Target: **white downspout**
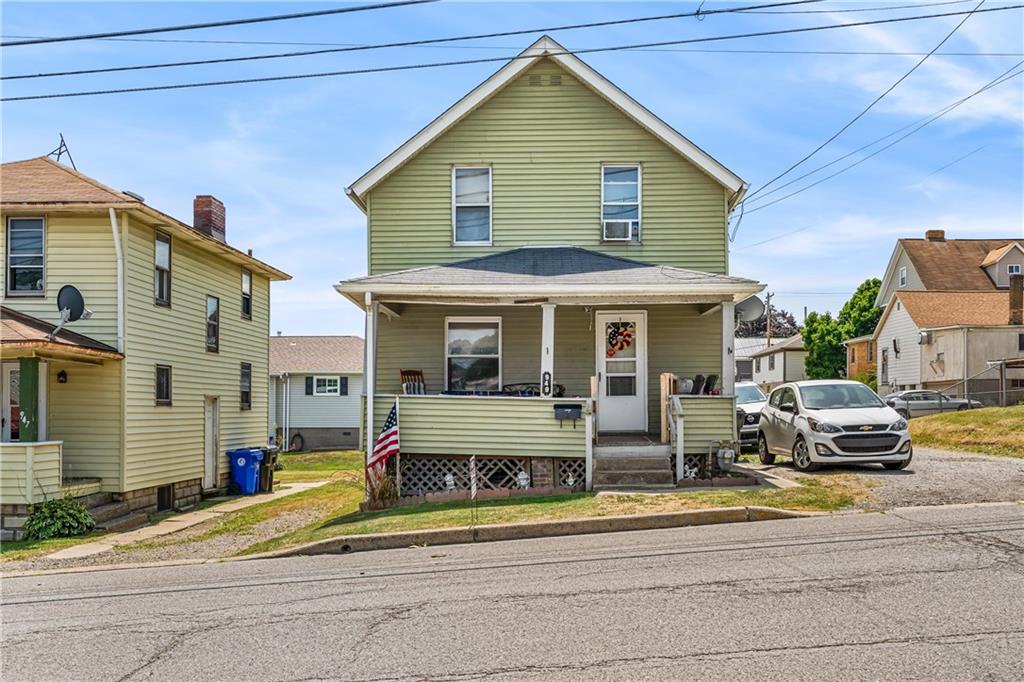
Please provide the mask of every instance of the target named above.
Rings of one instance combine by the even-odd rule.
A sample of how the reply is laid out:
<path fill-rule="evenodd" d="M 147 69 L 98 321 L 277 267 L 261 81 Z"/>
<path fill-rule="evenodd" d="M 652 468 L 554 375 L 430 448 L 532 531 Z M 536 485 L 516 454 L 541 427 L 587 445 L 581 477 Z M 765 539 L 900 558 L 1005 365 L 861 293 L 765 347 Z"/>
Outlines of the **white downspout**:
<path fill-rule="evenodd" d="M 118 352 L 123 354 L 125 350 L 124 299 L 124 262 L 121 238 L 121 232 L 118 225 L 116 211 L 111 206 L 108 210 L 115 250 L 116 266 L 116 296 L 117 314 L 116 331 Z"/>
<path fill-rule="evenodd" d="M 282 399 L 284 415 L 282 420 L 283 424 L 283 451 L 290 451 L 290 436 L 289 432 L 290 426 L 290 374 L 285 374 L 284 394 Z"/>

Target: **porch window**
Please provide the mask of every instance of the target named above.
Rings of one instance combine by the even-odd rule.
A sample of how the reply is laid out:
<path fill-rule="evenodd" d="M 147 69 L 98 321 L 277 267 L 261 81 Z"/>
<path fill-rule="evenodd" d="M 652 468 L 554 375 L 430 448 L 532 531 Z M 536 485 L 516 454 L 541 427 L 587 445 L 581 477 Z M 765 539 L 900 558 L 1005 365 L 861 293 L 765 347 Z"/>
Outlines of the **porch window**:
<path fill-rule="evenodd" d="M 607 165 L 602 167 L 602 240 L 607 241 L 640 241 L 641 204 L 641 174 L 639 165 Z"/>
<path fill-rule="evenodd" d="M 219 298 L 212 296 L 207 296 L 206 315 L 206 350 L 212 352 L 219 352 Z"/>
<path fill-rule="evenodd" d="M 172 381 L 171 383 L 172 370 L 170 366 L 164 365 L 156 365 L 155 372 L 155 403 L 159 406 L 170 406 L 172 403 Z"/>
<path fill-rule="evenodd" d="M 7 296 L 42 296 L 44 292 L 45 271 L 44 260 L 44 218 L 9 218 L 7 224 Z"/>
<path fill-rule="evenodd" d="M 250 270 L 242 267 L 241 274 L 241 303 L 242 317 L 248 320 L 252 320 L 252 274 Z"/>
<path fill-rule="evenodd" d="M 466 318 L 446 318 L 446 388 L 450 390 L 489 391 L 501 390 L 501 318 Z"/>
<path fill-rule="evenodd" d="M 452 181 L 454 244 L 491 244 L 491 167 L 454 167 Z"/>
<path fill-rule="evenodd" d="M 251 410 L 251 394 L 252 372 L 252 367 L 251 363 L 243 362 L 240 365 L 240 410 Z"/>
<path fill-rule="evenodd" d="M 156 231 L 154 243 L 154 301 L 157 305 L 170 306 L 171 302 L 171 236 Z"/>

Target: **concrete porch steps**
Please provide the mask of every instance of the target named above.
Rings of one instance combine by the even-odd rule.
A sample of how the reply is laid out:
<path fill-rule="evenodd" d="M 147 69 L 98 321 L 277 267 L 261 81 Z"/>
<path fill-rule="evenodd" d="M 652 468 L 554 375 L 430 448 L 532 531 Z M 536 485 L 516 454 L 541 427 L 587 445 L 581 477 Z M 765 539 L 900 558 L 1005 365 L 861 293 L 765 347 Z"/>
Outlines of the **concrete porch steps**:
<path fill-rule="evenodd" d="M 109 532 L 118 532 L 136 529 L 148 523 L 150 513 L 143 511 L 131 512 L 129 503 L 124 501 L 112 502 L 89 510 L 96 522 L 96 529 Z"/>
<path fill-rule="evenodd" d="M 594 451 L 594 490 L 601 491 L 667 492 L 676 489 L 671 467 L 671 449 L 668 445 L 652 442 L 646 443 L 620 443 L 595 446 Z"/>
<path fill-rule="evenodd" d="M 121 501 L 119 502 L 110 502 L 89 508 L 90 513 L 97 525 L 102 525 L 106 522 L 128 515 L 131 511 L 130 506 L 128 502 Z"/>

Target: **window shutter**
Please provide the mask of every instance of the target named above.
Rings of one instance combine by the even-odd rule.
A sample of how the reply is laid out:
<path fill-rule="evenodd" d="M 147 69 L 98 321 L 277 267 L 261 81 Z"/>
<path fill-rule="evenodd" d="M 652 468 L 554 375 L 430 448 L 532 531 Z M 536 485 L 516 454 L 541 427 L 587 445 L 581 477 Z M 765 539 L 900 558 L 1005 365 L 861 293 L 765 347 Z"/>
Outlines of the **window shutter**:
<path fill-rule="evenodd" d="M 314 389 L 314 376 L 305 376 L 305 395 L 313 395 Z"/>
<path fill-rule="evenodd" d="M 348 396 L 348 377 L 342 376 L 339 380 L 339 395 L 344 396 Z"/>

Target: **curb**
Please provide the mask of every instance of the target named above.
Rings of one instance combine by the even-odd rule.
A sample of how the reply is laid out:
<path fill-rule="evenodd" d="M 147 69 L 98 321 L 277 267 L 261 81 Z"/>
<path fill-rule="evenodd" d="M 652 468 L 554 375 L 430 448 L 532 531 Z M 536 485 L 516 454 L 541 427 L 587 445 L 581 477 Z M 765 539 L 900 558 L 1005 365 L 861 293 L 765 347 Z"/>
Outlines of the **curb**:
<path fill-rule="evenodd" d="M 559 521 L 548 521 L 514 524 L 488 525 L 390 533 L 342 536 L 275 551 L 245 556 L 244 559 L 256 559 L 337 554 L 387 549 L 499 541 L 644 530 L 652 530 L 705 525 L 810 517 L 829 514 L 826 512 L 802 512 L 763 507 L 729 507 L 643 515 L 612 516 Z"/>

